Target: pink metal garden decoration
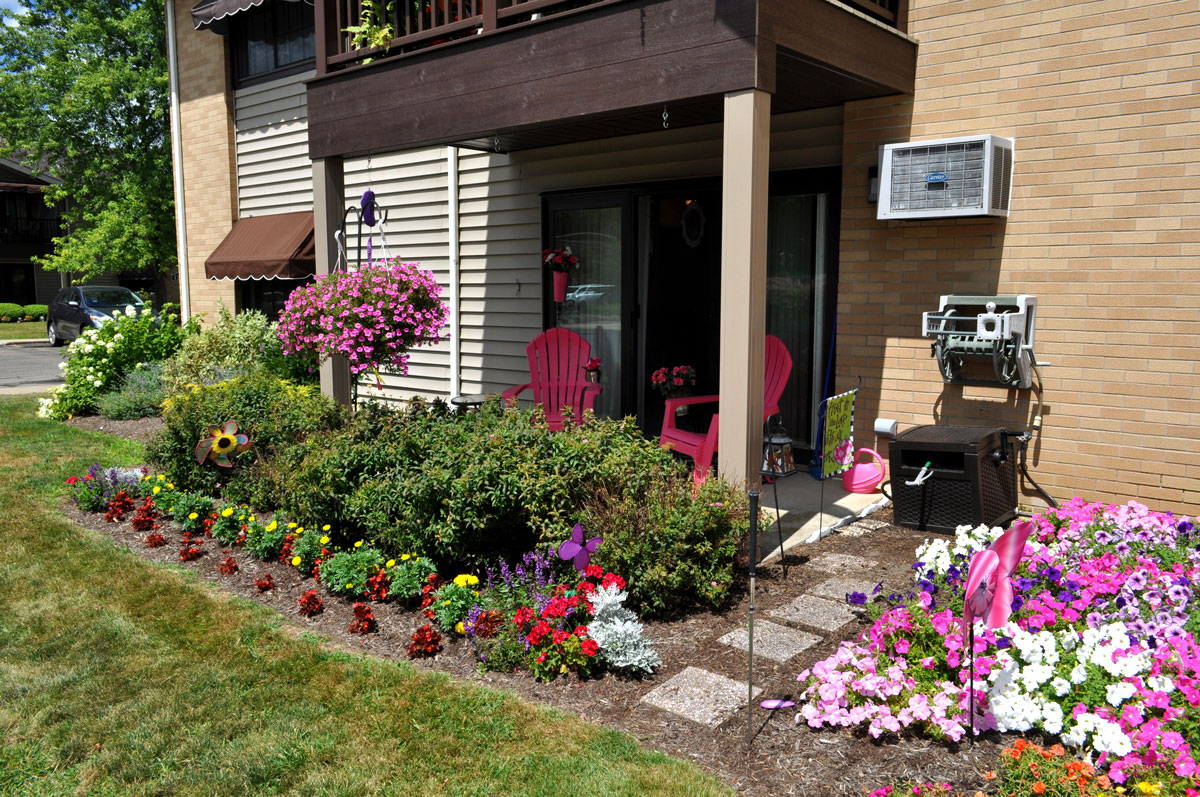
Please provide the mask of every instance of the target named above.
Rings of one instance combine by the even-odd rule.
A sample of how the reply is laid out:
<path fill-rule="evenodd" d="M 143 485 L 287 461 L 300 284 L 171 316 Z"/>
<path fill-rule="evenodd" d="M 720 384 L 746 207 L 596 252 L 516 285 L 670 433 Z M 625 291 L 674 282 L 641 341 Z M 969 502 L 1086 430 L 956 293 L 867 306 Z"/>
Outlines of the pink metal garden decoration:
<path fill-rule="evenodd" d="M 1004 626 L 1011 614 L 1014 595 L 1011 578 L 1023 554 L 1026 542 L 1034 530 L 1033 521 L 1022 521 L 1014 524 L 986 549 L 976 553 L 970 560 L 964 598 L 963 629 L 968 638 L 969 676 L 969 702 L 970 738 L 974 739 L 974 619 L 982 619 L 988 629 Z"/>

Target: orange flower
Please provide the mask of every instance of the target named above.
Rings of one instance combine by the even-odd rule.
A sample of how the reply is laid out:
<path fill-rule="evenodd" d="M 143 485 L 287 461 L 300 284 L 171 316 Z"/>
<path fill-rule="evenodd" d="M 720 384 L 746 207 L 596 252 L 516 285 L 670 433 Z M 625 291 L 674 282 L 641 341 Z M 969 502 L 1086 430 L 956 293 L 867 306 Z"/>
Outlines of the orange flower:
<path fill-rule="evenodd" d="M 1023 752 L 1028 745 L 1028 743 L 1025 739 L 1021 738 L 1014 743 L 1014 748 L 1018 753 Z"/>
<path fill-rule="evenodd" d="M 1097 781 L 1101 788 L 1107 790 L 1111 788 L 1111 782 L 1110 778 L 1106 775 L 1100 775 Z"/>
<path fill-rule="evenodd" d="M 983 776 L 985 780 L 992 780 L 996 779 L 997 775 L 994 770 L 990 770 L 985 772 Z"/>
<path fill-rule="evenodd" d="M 1051 753 L 1045 750 L 1039 749 L 1038 751 L 1042 758 L 1047 760 L 1052 757 Z"/>
<path fill-rule="evenodd" d="M 1056 743 L 1049 748 L 1050 753 L 1057 757 L 1061 757 L 1065 754 L 1065 750 L 1062 745 Z"/>
<path fill-rule="evenodd" d="M 1046 788 L 1045 784 L 1039 780 L 1032 785 L 1032 791 L 1036 794 L 1041 794 L 1045 792 Z"/>

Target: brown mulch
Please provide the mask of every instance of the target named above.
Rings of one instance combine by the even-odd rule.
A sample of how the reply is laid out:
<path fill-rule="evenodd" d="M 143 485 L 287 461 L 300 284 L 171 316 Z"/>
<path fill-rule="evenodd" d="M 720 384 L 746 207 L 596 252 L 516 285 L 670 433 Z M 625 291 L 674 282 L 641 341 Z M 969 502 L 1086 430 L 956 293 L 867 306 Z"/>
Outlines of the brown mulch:
<path fill-rule="evenodd" d="M 151 417 L 132 420 L 116 420 L 96 415 L 72 417 L 64 422 L 74 427 L 94 431 L 102 432 L 144 443 L 148 441 L 164 427 L 162 419 L 158 417 Z"/>
<path fill-rule="evenodd" d="M 699 667 L 744 682 L 747 677 L 747 655 L 716 640 L 746 622 L 750 598 L 744 585 L 729 608 L 719 613 L 703 612 L 676 620 L 647 622 L 647 632 L 664 663 L 653 677 L 641 680 L 619 678 L 610 674 L 582 682 L 567 676 L 550 683 L 537 683 L 526 673 L 479 673 L 466 642 L 443 635 L 444 649 L 436 658 L 414 662 L 416 666 L 510 691 L 518 696 L 576 714 L 584 720 L 633 734 L 644 746 L 688 760 L 746 795 L 862 795 L 885 784 L 904 780 L 950 782 L 965 795 L 986 789 L 983 772 L 995 768 L 1001 744 L 994 734 L 959 745 L 915 737 L 874 740 L 861 729 L 815 730 L 794 723 L 795 708 L 771 713 L 755 705 L 749 719 L 744 709 L 713 730 L 641 702 L 641 697 L 687 667 Z M 311 619 L 297 614 L 297 598 L 318 585 L 292 567 L 277 562 L 265 563 L 238 549 L 230 551 L 240 568 L 235 575 L 219 575 L 217 568 L 226 555 L 219 541 L 208 539 L 198 561 L 179 562 L 179 529 L 168 522 L 162 530 L 169 544 L 157 549 L 148 548 L 127 521 L 116 525 L 67 505 L 63 511 L 78 524 L 105 534 L 144 557 L 189 568 L 227 592 L 273 607 L 294 626 L 323 636 L 339 647 L 403 661 L 412 632 L 427 621 L 415 608 L 394 603 L 372 604 L 379 631 L 365 636 L 349 633 L 353 601 L 337 598 L 318 588 L 326 610 Z M 914 549 L 929 535 L 892 525 L 890 506 L 873 517 L 890 525 L 856 538 L 839 532 L 819 542 L 793 549 L 787 557 L 787 578 L 779 561 L 759 567 L 755 596 L 756 620 L 768 620 L 769 611 L 792 600 L 829 576 L 803 564 L 822 553 L 854 554 L 879 561 L 883 591 L 908 591 Z M 835 651 L 840 641 L 857 635 L 868 623 L 863 617 L 782 665 L 756 656 L 754 682 L 763 689 L 762 697 L 795 698 L 799 689 L 795 674 Z M 116 428 L 143 431 L 132 422 L 107 422 L 90 427 L 117 434 Z M 270 572 L 277 588 L 260 595 L 253 581 Z"/>

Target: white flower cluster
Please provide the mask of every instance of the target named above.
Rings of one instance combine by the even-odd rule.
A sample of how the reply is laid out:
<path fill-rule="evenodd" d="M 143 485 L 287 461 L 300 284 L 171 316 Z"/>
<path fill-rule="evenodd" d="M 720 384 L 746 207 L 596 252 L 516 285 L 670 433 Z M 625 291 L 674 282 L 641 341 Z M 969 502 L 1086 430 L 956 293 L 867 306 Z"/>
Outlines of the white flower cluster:
<path fill-rule="evenodd" d="M 1038 725 L 1051 733 L 1060 733 L 1064 718 L 1061 705 L 1045 694 L 1043 686 L 1048 685 L 1058 695 L 1065 694 L 1070 687 L 1062 678 L 1056 678 L 1056 665 L 1061 661 L 1060 646 L 1068 650 L 1074 647 L 1074 634 L 1069 629 L 1057 635 L 1045 630 L 1030 634 L 1010 622 L 1002 631 L 1012 643 L 1009 649 L 998 652 L 996 666 L 989 675 L 989 704 L 1000 731 L 1027 731 Z"/>
<path fill-rule="evenodd" d="M 1062 736 L 1063 741 L 1073 746 L 1084 747 L 1091 738 L 1091 745 L 1096 751 L 1109 753 L 1117 757 L 1122 757 L 1132 752 L 1133 747 L 1131 739 L 1124 733 L 1118 724 L 1089 713 L 1082 713 L 1076 718 L 1075 722 Z"/>
<path fill-rule="evenodd" d="M 996 527 L 989 527 L 982 524 L 976 527 L 961 525 L 956 530 L 953 543 L 944 537 L 931 540 L 927 539 L 916 551 L 916 561 L 924 562 L 927 567 L 933 569 L 940 574 L 945 574 L 958 556 L 968 557 L 975 552 L 983 549 L 1003 534 L 1003 529 Z"/>
<path fill-rule="evenodd" d="M 661 665 L 661 659 L 644 635 L 644 629 L 634 613 L 622 606 L 629 595 L 614 584 L 597 590 L 590 598 L 594 618 L 588 627 L 588 634 L 599 646 L 605 660 L 613 669 L 637 672 L 652 673 Z"/>

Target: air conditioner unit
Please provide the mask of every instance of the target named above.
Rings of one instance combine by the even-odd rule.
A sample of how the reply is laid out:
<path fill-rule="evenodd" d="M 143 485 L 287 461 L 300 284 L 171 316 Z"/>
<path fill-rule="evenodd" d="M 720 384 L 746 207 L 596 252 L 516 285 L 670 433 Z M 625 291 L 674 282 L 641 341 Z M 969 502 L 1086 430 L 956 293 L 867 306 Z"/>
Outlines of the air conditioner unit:
<path fill-rule="evenodd" d="M 908 219 L 983 216 L 1008 216 L 1010 205 L 1014 141 L 989 134 L 921 142 L 890 144 L 881 148 L 880 183 L 877 219 Z"/>

